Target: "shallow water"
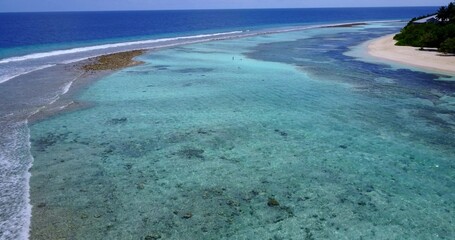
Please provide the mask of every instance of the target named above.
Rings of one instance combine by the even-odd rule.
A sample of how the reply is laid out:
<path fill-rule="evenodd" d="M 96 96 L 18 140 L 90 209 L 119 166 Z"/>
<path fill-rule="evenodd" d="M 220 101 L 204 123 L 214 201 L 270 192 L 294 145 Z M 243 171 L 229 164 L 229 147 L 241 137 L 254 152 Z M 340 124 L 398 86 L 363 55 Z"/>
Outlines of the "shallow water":
<path fill-rule="evenodd" d="M 190 45 L 152 52 L 141 57 L 145 64 L 120 71 L 98 81 L 80 95 L 78 101 L 93 102 L 95 107 L 61 115 L 35 124 L 31 128 L 32 153 L 35 159 L 31 171 L 32 239 L 358 239 L 451 239 L 455 238 L 454 215 L 454 164 L 455 96 L 453 83 L 438 81 L 442 76 L 359 61 L 343 54 L 349 47 L 378 36 L 396 31 L 398 26 L 379 24 L 362 27 L 312 30 Z"/>

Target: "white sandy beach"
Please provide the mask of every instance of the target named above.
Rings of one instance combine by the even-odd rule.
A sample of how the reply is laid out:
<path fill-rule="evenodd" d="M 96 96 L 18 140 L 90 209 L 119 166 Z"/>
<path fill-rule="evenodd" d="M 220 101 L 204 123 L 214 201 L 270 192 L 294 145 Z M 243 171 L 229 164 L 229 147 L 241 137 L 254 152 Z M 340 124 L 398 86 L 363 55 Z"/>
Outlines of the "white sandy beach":
<path fill-rule="evenodd" d="M 368 53 L 372 56 L 404 64 L 423 68 L 431 70 L 441 71 L 452 75 L 455 74 L 455 56 L 451 55 L 447 55 L 434 51 L 420 51 L 419 48 L 403 46 L 395 46 L 396 41 L 393 39 L 394 33 L 374 40 L 368 45 Z"/>

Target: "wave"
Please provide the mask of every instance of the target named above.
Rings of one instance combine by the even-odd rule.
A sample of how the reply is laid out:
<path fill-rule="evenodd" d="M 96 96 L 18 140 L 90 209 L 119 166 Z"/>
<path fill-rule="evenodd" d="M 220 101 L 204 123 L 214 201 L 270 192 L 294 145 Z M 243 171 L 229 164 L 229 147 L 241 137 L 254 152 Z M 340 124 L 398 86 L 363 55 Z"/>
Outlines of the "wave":
<path fill-rule="evenodd" d="M 12 73 L 6 74 L 0 74 L 0 84 L 19 76 L 60 64 L 67 64 L 85 60 L 89 58 L 107 54 L 138 49 L 153 49 L 178 46 L 178 45 L 196 43 L 209 41 L 243 37 L 251 37 L 255 36 L 304 30 L 327 27 L 338 26 L 349 24 L 376 23 L 397 22 L 402 20 L 389 20 L 385 21 L 374 21 L 354 22 L 300 26 L 270 29 L 237 31 L 185 36 L 137 41 L 125 42 L 99 45 L 43 52 L 29 54 L 27 55 L 11 57 L 0 60 L 0 67 L 4 67 L 13 69 Z M 27 68 L 23 72 L 18 71 L 19 68 L 14 66 L 10 67 L 6 64 L 23 63 L 27 63 L 27 61 L 40 60 L 41 58 L 44 61 Z M 58 57 L 64 57 L 68 55 L 67 59 L 54 59 Z M 47 63 L 44 59 L 48 58 Z"/>
<path fill-rule="evenodd" d="M 230 35 L 243 34 L 242 36 L 258 35 L 302 30 L 309 29 L 334 26 L 339 26 L 347 24 L 375 23 L 398 22 L 402 20 L 388 20 L 386 21 L 375 21 L 353 22 L 342 23 L 332 24 L 326 24 L 306 26 L 290 27 L 285 28 L 281 29 L 273 29 L 254 32 L 249 30 L 243 31 L 235 31 L 218 33 L 187 36 L 176 37 L 172 38 L 166 38 L 147 40 L 116 43 L 76 48 L 46 52 L 34 53 L 22 56 L 13 57 L 7 58 L 0 60 L 0 64 L 36 59 L 67 54 L 76 53 L 113 48 L 131 46 L 135 45 L 150 44 L 165 42 L 184 40 L 188 40 L 197 39 L 207 38 Z"/>
<path fill-rule="evenodd" d="M 25 70 L 24 70 L 21 72 L 12 73 L 1 75 L 0 76 L 0 84 L 7 81 L 20 76 L 23 75 L 36 71 L 44 69 L 55 66 L 57 64 L 47 64 L 45 65 L 36 67 L 31 69 Z M 16 68 L 15 70 L 17 70 Z"/>
<path fill-rule="evenodd" d="M 218 33 L 210 34 L 205 34 L 199 35 L 178 37 L 172 38 L 166 38 L 149 40 L 137 41 L 118 43 L 99 45 L 86 47 L 75 48 L 63 50 L 58 50 L 47 52 L 35 53 L 17 57 L 12 57 L 0 60 L 0 64 L 12 62 L 22 61 L 47 57 L 67 54 L 84 52 L 96 50 L 101 50 L 110 48 L 123 47 L 134 45 L 149 44 L 164 42 L 194 39 L 203 38 L 207 38 L 242 33 L 242 31 L 233 31 L 231 32 Z"/>
<path fill-rule="evenodd" d="M 46 57 L 55 56 L 74 53 L 78 53 L 96 50 L 100 50 L 119 47 L 123 47 L 135 45 L 149 44 L 173 41 L 186 40 L 205 38 L 216 37 L 226 35 L 232 35 L 246 33 L 251 33 L 250 29 L 245 31 L 236 31 L 208 34 L 195 35 L 170 38 L 166 38 L 147 40 L 116 43 L 84 47 L 61 50 L 57 50 L 48 52 L 43 52 L 30 54 L 22 56 L 13 57 L 7 58 L 0 60 L 0 64 L 12 62 L 23 61 L 33 59 L 37 59 Z M 304 26 L 290 28 L 280 29 L 282 30 L 276 29 L 255 32 L 250 35 L 277 33 L 291 31 L 295 31 L 323 27 L 338 26 L 346 24 L 373 23 L 389 22 L 402 21 L 400 20 L 389 20 L 387 21 L 377 21 L 357 22 L 353 22 L 334 24 L 324 24 L 320 25 Z M 249 36 L 250 34 L 246 34 L 242 36 Z"/>
<path fill-rule="evenodd" d="M 9 206 L 8 209 L 3 209 L 3 215 L 0 219 L 0 239 L 29 239 L 29 231 L 31 222 L 32 210 L 32 206 L 30 203 L 30 186 L 29 184 L 31 175 L 29 171 L 32 165 L 34 159 L 31 153 L 31 143 L 28 119 L 34 115 L 39 113 L 48 106 L 53 104 L 69 91 L 72 85 L 82 74 L 73 79 L 69 82 L 60 87 L 59 92 L 55 95 L 47 99 L 46 103 L 39 107 L 34 109 L 25 116 L 23 120 L 15 121 L 14 113 L 10 113 L 0 119 L 0 135 L 2 135 L 2 139 L 0 139 L 0 180 L 0 190 L 3 194 L 0 198 L 0 205 Z M 74 103 L 71 102 L 59 108 L 62 109 Z"/>
<path fill-rule="evenodd" d="M 15 123 L 10 123 L 2 122 L 2 126 L 0 132 L 3 138 L 0 150 L 0 166 L 2 170 L 0 173 L 0 190 L 3 194 L 0 198 L 0 205 L 9 207 L 2 209 L 2 218 L 0 218 L 0 239 L 28 239 L 29 235 L 29 230 L 31 219 L 30 191 L 29 181 L 31 176 L 29 172 L 33 159 L 30 150 L 30 132 L 27 120 Z"/>

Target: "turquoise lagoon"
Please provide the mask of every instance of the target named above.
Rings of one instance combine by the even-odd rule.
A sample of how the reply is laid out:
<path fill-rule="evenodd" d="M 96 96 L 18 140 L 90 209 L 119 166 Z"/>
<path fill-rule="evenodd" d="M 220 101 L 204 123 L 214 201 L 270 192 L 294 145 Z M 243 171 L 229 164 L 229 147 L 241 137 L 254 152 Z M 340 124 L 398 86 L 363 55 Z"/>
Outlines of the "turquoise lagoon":
<path fill-rule="evenodd" d="M 344 55 L 350 48 L 372 38 L 397 31 L 401 23 L 387 24 L 379 23 L 351 28 L 326 28 L 188 45 L 150 52 L 138 58 L 145 64 L 119 71 L 97 81 L 77 96 L 77 101 L 93 103 L 93 107 L 52 117 L 31 125 L 32 153 L 34 158 L 30 183 L 33 211 L 31 239 L 382 239 L 455 239 L 454 206 L 455 86 L 447 76 L 400 68 L 387 64 L 369 63 Z"/>

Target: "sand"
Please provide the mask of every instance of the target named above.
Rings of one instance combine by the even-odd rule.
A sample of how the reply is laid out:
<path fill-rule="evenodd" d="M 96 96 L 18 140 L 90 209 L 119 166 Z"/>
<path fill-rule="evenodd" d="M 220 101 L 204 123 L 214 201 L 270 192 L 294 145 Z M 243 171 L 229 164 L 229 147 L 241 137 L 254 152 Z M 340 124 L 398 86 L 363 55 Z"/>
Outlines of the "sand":
<path fill-rule="evenodd" d="M 426 50 L 422 51 L 415 47 L 401 46 L 395 46 L 396 41 L 393 39 L 394 33 L 374 40 L 368 45 L 368 53 L 372 56 L 412 66 L 419 67 L 430 70 L 443 72 L 451 75 L 455 75 L 455 55 L 445 55 L 434 50 Z"/>

